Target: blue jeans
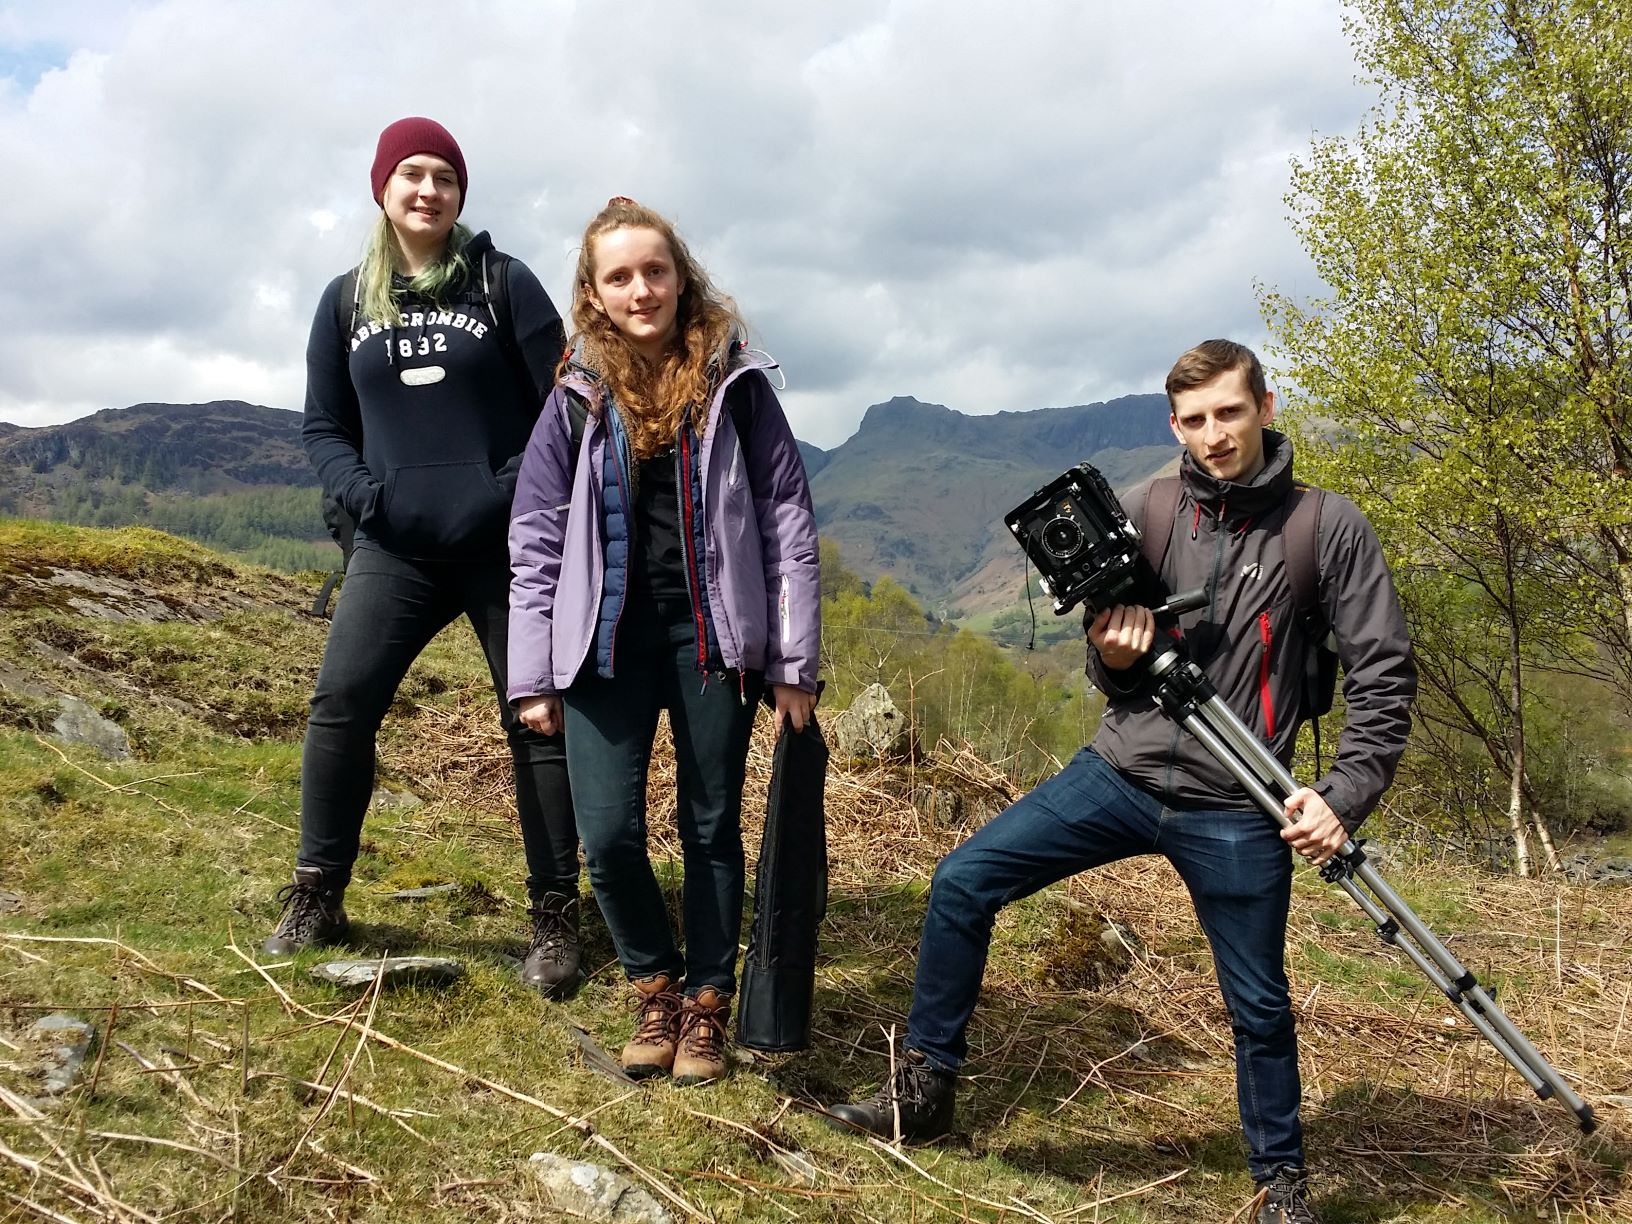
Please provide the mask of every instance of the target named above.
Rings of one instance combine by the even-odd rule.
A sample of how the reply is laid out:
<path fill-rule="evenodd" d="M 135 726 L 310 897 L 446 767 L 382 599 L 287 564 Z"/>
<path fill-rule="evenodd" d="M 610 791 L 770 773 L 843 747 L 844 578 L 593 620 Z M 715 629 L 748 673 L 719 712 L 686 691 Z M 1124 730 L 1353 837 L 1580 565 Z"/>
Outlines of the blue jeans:
<path fill-rule="evenodd" d="M 509 568 L 502 556 L 490 561 L 415 561 L 363 545 L 353 552 L 335 609 L 311 707 L 302 756 L 300 864 L 321 867 L 342 879 L 349 879 L 375 777 L 377 731 L 409 667 L 437 633 L 462 614 L 469 619 L 486 657 L 513 763 L 519 823 L 528 870 L 527 888 L 534 898 L 551 891 L 577 896 L 579 872 L 576 835 L 562 736 L 545 737 L 522 725 L 506 699 Z"/>
<path fill-rule="evenodd" d="M 907 1040 L 935 1066 L 956 1071 L 967 1054 L 966 1031 L 979 992 L 996 914 L 1003 906 L 1080 871 L 1131 856 L 1158 853 L 1170 860 L 1185 884 L 1209 943 L 1234 1034 L 1238 1105 L 1254 1177 L 1261 1180 L 1283 1165 L 1303 1166 L 1298 1051 L 1283 958 L 1293 862 L 1275 824 L 1259 812 L 1172 809 L 1130 783 L 1092 749 L 1085 748 L 1059 773 L 1016 802 L 943 859 L 935 871 L 921 942 Z"/>
<path fill-rule="evenodd" d="M 658 604 L 649 597 L 631 599 L 618 626 L 613 679 L 596 675 L 592 663 L 564 693 L 567 747 L 575 808 L 590 881 L 625 974 L 632 979 L 662 974 L 685 979 L 688 995 L 710 986 L 731 994 L 741 928 L 745 870 L 740 815 L 748 743 L 762 685 L 760 673 L 700 675 L 689 599 Z M 658 713 L 667 709 L 676 755 L 677 818 L 684 868 L 682 912 L 686 948 L 682 958 L 648 854 L 646 810 L 647 778 Z"/>

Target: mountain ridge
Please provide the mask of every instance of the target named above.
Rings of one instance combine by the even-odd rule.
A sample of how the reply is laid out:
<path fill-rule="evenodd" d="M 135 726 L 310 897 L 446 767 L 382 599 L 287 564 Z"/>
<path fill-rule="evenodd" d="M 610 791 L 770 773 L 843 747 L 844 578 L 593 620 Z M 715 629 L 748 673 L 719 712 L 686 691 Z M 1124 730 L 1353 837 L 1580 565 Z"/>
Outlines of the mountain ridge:
<path fill-rule="evenodd" d="M 1171 462 L 1178 448 L 1168 427 L 1167 401 L 1162 395 L 1133 395 L 1102 403 L 973 416 L 904 395 L 868 407 L 855 434 L 833 450 L 810 480 L 821 534 L 836 541 L 848 566 L 865 575 L 888 573 L 943 616 L 995 610 L 1024 599 L 1024 559 L 1001 523 L 1005 513 L 1072 464 L 1086 460 L 1100 469 L 1114 486 L 1127 486 Z"/>
<path fill-rule="evenodd" d="M 837 543 L 847 566 L 870 580 L 887 573 L 943 616 L 990 610 L 1023 598 L 1023 560 L 1002 526 L 1002 514 L 1074 462 L 1091 461 L 1117 486 L 1148 475 L 1170 459 L 1176 449 L 1166 425 L 1166 400 L 1159 395 L 1127 396 L 1108 402 L 974 416 L 904 394 L 869 406 L 851 438 L 827 451 L 800 441 L 821 533 Z M 150 523 L 215 541 L 203 527 L 195 534 L 175 525 L 192 499 L 255 503 L 247 517 L 263 522 L 269 539 L 303 542 L 297 565 L 327 564 L 310 551 L 311 542 L 324 540 L 313 474 L 300 444 L 301 413 L 235 400 L 196 404 L 145 403 L 106 409 L 58 426 L 25 427 L 0 421 L 0 513 L 109 525 Z"/>

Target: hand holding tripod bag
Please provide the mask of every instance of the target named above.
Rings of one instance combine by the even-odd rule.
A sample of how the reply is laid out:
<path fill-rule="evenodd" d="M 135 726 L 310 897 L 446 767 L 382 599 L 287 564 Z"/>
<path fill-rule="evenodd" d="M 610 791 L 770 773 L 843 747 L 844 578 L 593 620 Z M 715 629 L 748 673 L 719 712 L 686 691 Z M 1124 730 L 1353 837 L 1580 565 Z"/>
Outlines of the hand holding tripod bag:
<path fill-rule="evenodd" d="M 737 1040 L 743 1047 L 770 1052 L 801 1050 L 809 1046 L 818 934 L 825 913 L 828 871 L 824 798 L 828 751 L 813 713 L 801 733 L 784 724 L 779 730 L 768 795 L 765 825 L 756 871 L 753 914 L 737 1006 Z"/>

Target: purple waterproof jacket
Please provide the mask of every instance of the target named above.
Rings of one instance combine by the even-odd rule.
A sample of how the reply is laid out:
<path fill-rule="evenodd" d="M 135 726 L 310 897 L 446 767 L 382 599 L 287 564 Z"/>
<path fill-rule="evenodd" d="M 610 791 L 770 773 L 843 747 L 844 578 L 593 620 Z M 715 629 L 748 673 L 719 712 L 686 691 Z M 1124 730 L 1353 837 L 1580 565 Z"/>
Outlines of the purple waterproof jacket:
<path fill-rule="evenodd" d="M 706 554 L 704 559 L 708 609 L 726 668 L 764 671 L 765 681 L 815 692 L 820 633 L 818 540 L 807 477 L 793 434 L 764 370 L 775 366 L 768 357 L 738 349 L 712 398 L 700 456 Z M 509 620 L 509 700 L 564 691 L 577 679 L 594 646 L 605 565 L 601 485 L 608 429 L 598 410 L 586 420 L 576 464 L 568 456 L 572 431 L 566 387 L 595 405 L 601 398 L 588 373 L 573 368 L 549 396 L 523 456 L 508 536 L 513 574 Z M 732 413 L 724 409 L 725 390 L 740 379 L 751 400 L 751 437 L 739 441 Z"/>

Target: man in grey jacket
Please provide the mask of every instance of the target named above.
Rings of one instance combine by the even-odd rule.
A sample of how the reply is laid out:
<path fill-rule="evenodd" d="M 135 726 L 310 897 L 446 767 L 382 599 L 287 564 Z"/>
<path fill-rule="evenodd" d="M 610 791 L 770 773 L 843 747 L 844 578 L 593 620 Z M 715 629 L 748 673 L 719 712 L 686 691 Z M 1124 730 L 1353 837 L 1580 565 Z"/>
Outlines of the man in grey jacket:
<path fill-rule="evenodd" d="M 1331 858 L 1385 792 L 1406 742 L 1416 679 L 1404 620 L 1379 543 L 1360 511 L 1344 498 L 1323 493 L 1316 544 L 1318 601 L 1344 667 L 1346 722 L 1332 769 L 1286 801 L 1294 827 L 1280 830 L 1194 738 L 1164 715 L 1133 669 L 1155 642 L 1156 624 L 1148 608 L 1116 606 L 1087 623 L 1090 674 L 1109 700 L 1099 732 L 1060 773 L 1036 788 L 943 859 L 934 876 L 920 948 L 906 1046 L 894 1077 L 869 1100 L 832 1106 L 829 1114 L 847 1127 L 892 1136 L 924 1141 L 951 1129 L 956 1082 L 997 912 L 1005 905 L 1084 869 L 1140 854 L 1164 854 L 1184 880 L 1209 943 L 1234 1034 L 1239 1108 L 1253 1177 L 1264 1189 L 1259 1222 L 1312 1221 L 1304 1175 L 1296 1036 L 1283 961 L 1294 851 L 1318 866 Z M 1184 446 L 1179 500 L 1160 572 L 1168 591 L 1209 587 L 1208 604 L 1179 618 L 1176 629 L 1225 702 L 1284 762 L 1290 762 L 1303 712 L 1303 675 L 1312 631 L 1294 604 L 1283 538 L 1293 487 L 1291 444 L 1269 426 L 1275 405 L 1256 355 L 1234 342 L 1213 339 L 1183 354 L 1166 379 L 1173 433 Z M 1129 515 L 1142 530 L 1167 526 L 1142 522 L 1148 497 L 1134 494 Z"/>

